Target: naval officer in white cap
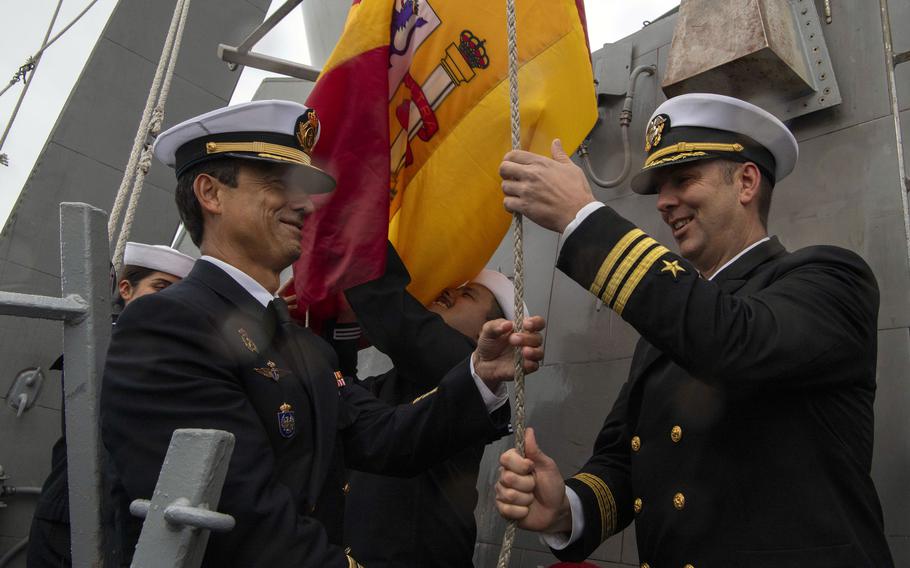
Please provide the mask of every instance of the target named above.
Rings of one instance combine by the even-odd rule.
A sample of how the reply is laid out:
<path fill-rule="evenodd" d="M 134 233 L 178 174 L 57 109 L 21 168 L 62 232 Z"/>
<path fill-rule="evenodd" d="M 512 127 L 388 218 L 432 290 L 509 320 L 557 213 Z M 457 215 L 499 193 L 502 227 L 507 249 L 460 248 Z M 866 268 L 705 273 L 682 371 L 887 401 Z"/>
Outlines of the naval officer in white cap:
<path fill-rule="evenodd" d="M 122 314 L 111 340 L 102 390 L 102 435 L 117 473 L 123 499 L 151 498 L 172 432 L 178 428 L 221 429 L 232 433 L 236 440 L 218 509 L 237 520 L 233 531 L 209 536 L 202 566 L 350 568 L 358 564 L 346 551 L 342 532 L 346 466 L 386 474 L 413 475 L 469 445 L 489 437 L 508 422 L 508 406 L 502 404 L 503 381 L 512 377 L 513 348 L 522 348 L 530 372 L 542 357 L 542 318 L 527 318 L 524 333 L 513 333 L 511 323 L 499 319 L 484 326 L 478 348 L 443 378 L 437 391 L 412 404 L 391 408 L 362 389 L 346 385 L 330 346 L 291 320 L 285 301 L 275 297 L 281 272 L 301 254 L 300 231 L 314 207 L 310 194 L 332 190 L 334 179 L 310 161 L 321 127 L 315 110 L 288 101 L 259 101 L 220 109 L 188 120 L 162 133 L 155 142 L 154 155 L 177 172 L 176 202 L 184 225 L 203 254 L 183 281 L 159 293 L 139 298 Z M 137 543 L 140 521 L 124 516 L 125 558 Z"/>
<path fill-rule="evenodd" d="M 656 109 L 645 131 L 646 160 L 630 185 L 635 192 L 657 194 L 657 210 L 672 232 L 679 254 L 660 244 L 610 207 L 595 201 L 585 176 L 554 141 L 552 159 L 525 152 L 509 152 L 501 166 L 506 208 L 564 235 L 557 267 L 610 307 L 641 334 L 626 385 L 621 389 L 596 441 L 590 461 L 566 480 L 529 433 L 526 460 L 511 450 L 501 457 L 503 472 L 496 487 L 499 511 L 525 528 L 542 532 L 557 557 L 575 562 L 588 556 L 605 540 L 634 521 L 641 567 L 816 566 L 893 567 L 884 534 L 881 508 L 871 477 L 878 298 L 877 280 L 865 262 L 851 251 L 829 246 L 814 246 L 790 252 L 766 230 L 772 190 L 795 168 L 798 144 L 785 125 L 767 112 L 745 101 L 713 94 L 689 94 L 670 99 Z"/>

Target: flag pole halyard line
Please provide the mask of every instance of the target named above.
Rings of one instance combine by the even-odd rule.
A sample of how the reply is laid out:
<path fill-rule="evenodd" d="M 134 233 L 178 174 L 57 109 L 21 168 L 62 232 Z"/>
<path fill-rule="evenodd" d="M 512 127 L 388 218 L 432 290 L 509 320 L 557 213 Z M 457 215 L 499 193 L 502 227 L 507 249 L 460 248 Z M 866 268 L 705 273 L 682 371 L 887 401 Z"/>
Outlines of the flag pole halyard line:
<path fill-rule="evenodd" d="M 515 0 L 506 0 L 506 7 L 508 38 L 508 67 L 511 137 L 511 149 L 516 150 L 521 149 L 518 77 L 518 57 L 517 52 Z M 519 332 L 523 330 L 524 307 L 523 228 L 522 214 L 515 212 L 513 216 L 515 309 L 515 331 Z M 515 349 L 515 421 L 514 428 L 516 443 L 516 448 L 520 455 L 525 456 L 525 397 L 524 370 L 522 364 L 521 347 Z M 508 568 L 517 525 L 516 521 L 512 520 L 507 524 L 498 561 L 497 568 Z"/>

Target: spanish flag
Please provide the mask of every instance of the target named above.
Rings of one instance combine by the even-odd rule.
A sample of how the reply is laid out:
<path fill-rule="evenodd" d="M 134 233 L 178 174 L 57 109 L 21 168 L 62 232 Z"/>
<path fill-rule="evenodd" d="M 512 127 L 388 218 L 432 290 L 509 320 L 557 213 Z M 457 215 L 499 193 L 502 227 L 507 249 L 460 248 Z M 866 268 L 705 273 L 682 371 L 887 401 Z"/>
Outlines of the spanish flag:
<path fill-rule="evenodd" d="M 498 166 L 510 147 L 509 96 L 505 3 L 482 0 L 361 0 L 352 6 L 343 34 L 307 103 L 316 109 L 324 129 L 316 154 L 339 181 L 335 194 L 305 232 L 304 255 L 295 267 L 298 298 L 305 304 L 381 274 L 386 236 L 392 241 L 412 275 L 411 293 L 426 304 L 445 287 L 460 284 L 477 274 L 490 258 L 510 226 L 511 216 L 503 210 Z M 561 138 L 567 150 L 573 150 L 595 124 L 596 110 L 592 68 L 586 36 L 582 0 L 516 0 L 522 148 L 548 155 L 552 138 Z"/>

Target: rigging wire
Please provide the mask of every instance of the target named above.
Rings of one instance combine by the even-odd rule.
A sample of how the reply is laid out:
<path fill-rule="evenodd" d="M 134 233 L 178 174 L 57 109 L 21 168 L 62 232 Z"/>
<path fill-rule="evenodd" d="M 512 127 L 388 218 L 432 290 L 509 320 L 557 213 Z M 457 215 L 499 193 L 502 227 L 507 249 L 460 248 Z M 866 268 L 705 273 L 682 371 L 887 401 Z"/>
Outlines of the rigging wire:
<path fill-rule="evenodd" d="M 41 58 L 40 54 L 48 46 L 48 40 L 61 8 L 63 0 L 58 0 L 58 2 L 44 37 L 41 48 L 38 53 L 38 56 L 24 66 L 31 68 L 23 73 L 29 73 L 22 91 L 12 113 L 9 121 L 0 140 L 0 149 L 1 151 L 13 124 L 36 71 Z M 0 162 L 4 165 L 8 165 L 8 158 L 6 154 L 0 153 Z M 17 74 L 24 69 L 21 67 Z"/>

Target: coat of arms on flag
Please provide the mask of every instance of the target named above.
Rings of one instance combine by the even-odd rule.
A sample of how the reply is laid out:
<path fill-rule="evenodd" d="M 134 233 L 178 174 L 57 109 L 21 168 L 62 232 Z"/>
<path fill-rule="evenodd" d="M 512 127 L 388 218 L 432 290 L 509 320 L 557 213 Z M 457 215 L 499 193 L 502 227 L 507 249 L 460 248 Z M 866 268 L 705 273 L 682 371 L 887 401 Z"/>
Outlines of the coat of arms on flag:
<path fill-rule="evenodd" d="M 343 33 L 307 103 L 318 111 L 323 128 L 316 157 L 339 182 L 331 201 L 309 220 L 304 230 L 303 254 L 295 267 L 295 288 L 300 304 L 310 306 L 343 289 L 379 276 L 383 269 L 386 237 L 393 242 L 413 277 L 409 290 L 420 300 L 427 303 L 445 287 L 468 280 L 484 266 L 504 236 L 512 217 L 503 210 L 498 165 L 510 146 L 505 6 L 480 0 L 357 0 L 352 6 Z M 574 150 L 595 123 L 596 115 L 593 75 L 585 32 L 582 0 L 517 0 L 519 75 L 523 147 L 548 156 L 552 138 L 561 138 L 567 150 Z"/>

